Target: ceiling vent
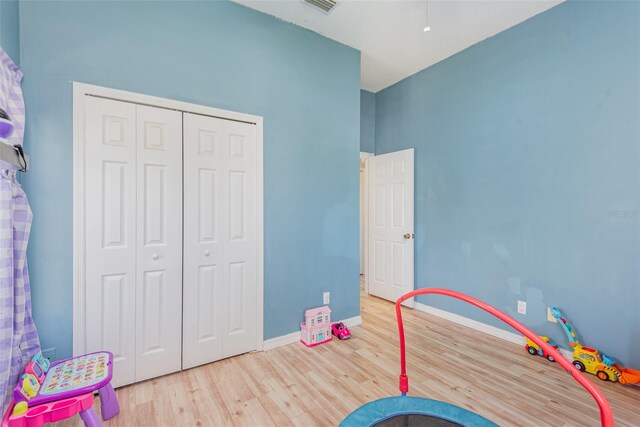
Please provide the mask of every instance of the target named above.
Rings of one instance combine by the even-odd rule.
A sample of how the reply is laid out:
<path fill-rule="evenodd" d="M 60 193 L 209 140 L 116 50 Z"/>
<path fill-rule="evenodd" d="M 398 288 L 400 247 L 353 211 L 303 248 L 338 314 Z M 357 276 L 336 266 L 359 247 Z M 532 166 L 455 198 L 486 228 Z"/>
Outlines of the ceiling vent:
<path fill-rule="evenodd" d="M 321 10 L 326 13 L 329 13 L 337 4 L 338 3 L 334 0 L 304 0 L 304 2 L 316 8 Z"/>

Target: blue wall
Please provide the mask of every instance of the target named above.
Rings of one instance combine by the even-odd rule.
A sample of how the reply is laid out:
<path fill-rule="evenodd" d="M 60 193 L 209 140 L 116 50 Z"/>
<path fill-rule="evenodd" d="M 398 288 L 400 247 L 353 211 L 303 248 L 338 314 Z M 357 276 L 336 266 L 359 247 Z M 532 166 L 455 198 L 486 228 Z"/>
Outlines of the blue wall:
<path fill-rule="evenodd" d="M 360 128 L 360 151 L 370 153 L 375 153 L 375 94 L 362 89 L 361 93 Z"/>
<path fill-rule="evenodd" d="M 416 147 L 416 284 L 420 287 L 437 285 L 470 293 L 512 314 L 539 333 L 551 335 L 558 343 L 567 343 L 559 327 L 545 320 L 548 304 L 561 307 L 587 345 L 598 347 L 628 365 L 640 367 L 640 142 L 640 2 L 566 2 L 404 80 L 376 95 L 376 154 Z M 431 296 L 420 301 L 485 322 L 497 324 L 471 307 Z M 517 299 L 528 301 L 527 316 L 516 314 Z"/>
<path fill-rule="evenodd" d="M 11 57 L 15 64 L 19 65 L 20 63 L 19 25 L 19 5 L 18 0 L 0 0 L 0 47 Z"/>
<path fill-rule="evenodd" d="M 322 291 L 331 291 L 335 319 L 359 315 L 358 245 L 360 57 L 359 52 L 303 29 L 229 2 L 27 2 L 20 3 L 22 63 L 27 110 L 26 147 L 32 159 L 32 169 L 23 180 L 35 214 L 29 256 L 35 316 L 44 347 L 57 347 L 57 357 L 71 354 L 72 340 L 72 80 L 264 116 L 265 193 L 265 339 L 297 331 L 305 308 L 322 304 Z"/>

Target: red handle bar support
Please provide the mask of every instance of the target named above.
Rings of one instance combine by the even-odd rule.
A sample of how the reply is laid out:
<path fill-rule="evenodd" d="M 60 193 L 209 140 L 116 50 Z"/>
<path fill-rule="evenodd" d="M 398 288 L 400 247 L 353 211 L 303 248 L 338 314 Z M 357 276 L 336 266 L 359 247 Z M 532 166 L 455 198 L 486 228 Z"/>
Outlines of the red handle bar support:
<path fill-rule="evenodd" d="M 471 304 L 485 311 L 506 323 L 531 340 L 554 358 L 559 365 L 572 375 L 574 379 L 588 391 L 597 403 L 599 408 L 602 427 L 614 427 L 614 421 L 613 412 L 607 400 L 601 391 L 592 383 L 557 350 L 541 339 L 538 335 L 522 324 L 501 311 L 486 303 L 470 296 L 451 290 L 440 288 L 423 288 L 405 294 L 396 301 L 396 313 L 398 325 L 400 344 L 400 357 L 401 371 L 399 379 L 399 386 L 401 393 L 405 394 L 409 391 L 408 378 L 406 371 L 405 337 L 401 309 L 401 304 L 405 301 L 418 295 L 435 294 L 451 297 Z"/>

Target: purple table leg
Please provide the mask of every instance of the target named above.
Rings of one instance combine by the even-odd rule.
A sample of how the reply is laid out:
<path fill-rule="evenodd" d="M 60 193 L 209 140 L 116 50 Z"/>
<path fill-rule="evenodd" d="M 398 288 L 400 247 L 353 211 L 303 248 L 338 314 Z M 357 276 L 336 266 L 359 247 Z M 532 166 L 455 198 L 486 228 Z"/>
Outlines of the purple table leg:
<path fill-rule="evenodd" d="M 80 412 L 80 415 L 86 427 L 102 427 L 102 423 L 93 408 L 88 409 Z"/>
<path fill-rule="evenodd" d="M 98 390 L 101 403 L 101 411 L 103 420 L 108 420 L 114 417 L 119 414 L 119 404 L 114 390 L 111 384 L 109 383 Z"/>

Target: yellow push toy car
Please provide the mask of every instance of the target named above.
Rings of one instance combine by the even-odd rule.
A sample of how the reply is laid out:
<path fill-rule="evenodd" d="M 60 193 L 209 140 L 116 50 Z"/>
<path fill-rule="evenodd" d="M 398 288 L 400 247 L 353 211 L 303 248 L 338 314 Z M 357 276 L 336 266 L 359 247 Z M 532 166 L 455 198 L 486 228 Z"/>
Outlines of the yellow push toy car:
<path fill-rule="evenodd" d="M 615 363 L 615 359 L 605 354 L 601 353 L 596 349 L 584 346 L 577 340 L 576 335 L 572 328 L 557 307 L 551 307 L 551 313 L 558 321 L 568 338 L 570 346 L 573 347 L 573 365 L 581 371 L 597 375 L 601 380 L 606 381 L 619 382 L 622 384 L 636 384 L 640 383 L 640 371 L 623 367 Z"/>

